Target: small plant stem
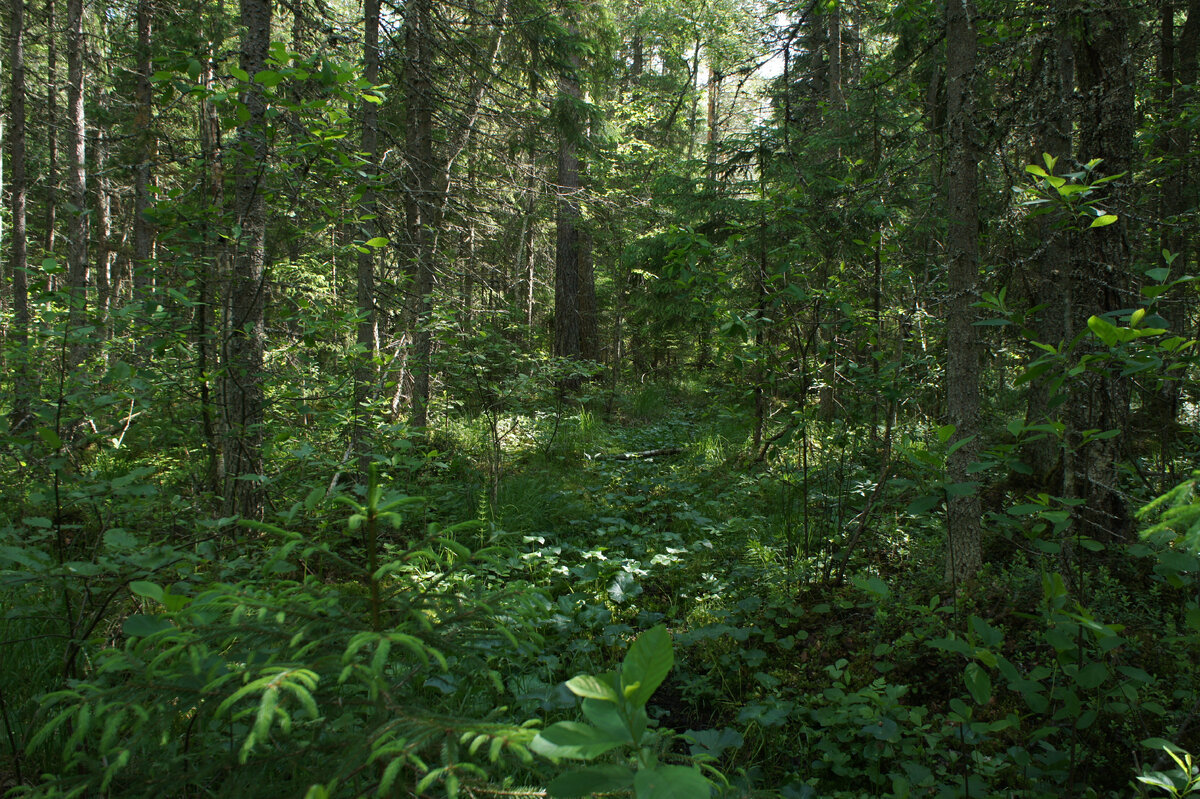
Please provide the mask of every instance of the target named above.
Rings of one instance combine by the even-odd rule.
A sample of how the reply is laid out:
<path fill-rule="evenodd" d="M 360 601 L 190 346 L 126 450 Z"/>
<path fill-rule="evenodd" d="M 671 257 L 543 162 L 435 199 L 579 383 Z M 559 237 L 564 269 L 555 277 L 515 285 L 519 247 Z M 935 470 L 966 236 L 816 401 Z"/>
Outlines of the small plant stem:
<path fill-rule="evenodd" d="M 381 604 L 379 582 L 376 575 L 378 564 L 377 546 L 378 540 L 377 525 L 378 521 L 375 509 L 371 508 L 367 521 L 368 531 L 368 556 L 369 580 L 371 607 L 371 619 L 372 629 L 377 632 L 381 630 L 380 608 Z"/>
<path fill-rule="evenodd" d="M 4 688 L 0 685 L 0 714 L 3 718 L 12 756 L 13 774 L 18 785 L 24 784 L 21 764 L 23 751 L 18 748 L 8 711 L 7 704 L 4 697 Z"/>

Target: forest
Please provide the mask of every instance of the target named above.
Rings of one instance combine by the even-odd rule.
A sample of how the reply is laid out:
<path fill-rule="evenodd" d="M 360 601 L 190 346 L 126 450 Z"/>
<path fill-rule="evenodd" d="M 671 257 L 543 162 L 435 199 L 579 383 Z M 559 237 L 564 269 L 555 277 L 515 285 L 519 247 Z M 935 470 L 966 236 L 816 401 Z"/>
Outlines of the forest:
<path fill-rule="evenodd" d="M 39 798 L 629 797 L 635 799 L 866 797 L 1078 798 L 1200 796 L 1200 611 L 1200 295 L 1192 285 L 1200 256 L 1200 0 L 5 0 L 0 99 L 0 797 Z"/>

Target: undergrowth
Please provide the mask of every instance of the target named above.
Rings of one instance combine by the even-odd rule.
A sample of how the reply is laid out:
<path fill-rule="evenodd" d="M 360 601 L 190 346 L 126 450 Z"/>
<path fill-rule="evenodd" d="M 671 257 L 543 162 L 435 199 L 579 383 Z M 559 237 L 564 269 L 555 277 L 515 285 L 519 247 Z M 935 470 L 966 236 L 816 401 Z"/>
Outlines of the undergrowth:
<path fill-rule="evenodd" d="M 881 487 L 879 441 L 854 439 L 839 422 L 811 421 L 760 459 L 749 443 L 753 425 L 717 392 L 646 385 L 623 406 L 552 404 L 530 415 L 463 414 L 437 432 L 433 446 L 394 445 L 365 487 L 331 477 L 339 464 L 313 459 L 313 479 L 277 497 L 268 523 L 244 523 L 207 516 L 134 461 L 99 460 L 84 474 L 49 464 L 60 491 L 31 488 L 22 514 L 3 519 L 0 564 L 4 769 L 12 796 L 215 796 L 512 795 L 550 783 L 558 793 L 608 773 L 626 787 L 657 773 L 728 796 L 1122 796 L 1174 784 L 1170 745 L 1196 751 L 1197 568 L 1187 490 L 1168 498 L 1166 519 L 1144 543 L 1057 550 L 1027 546 L 1030 519 L 1016 514 L 992 531 L 995 557 L 973 584 L 953 591 L 941 581 L 942 520 L 912 500 L 939 443 L 905 439 Z M 639 633 L 669 630 L 673 672 L 645 702 L 646 725 L 676 734 L 628 738 L 633 749 L 559 779 L 558 756 L 593 758 L 573 743 L 532 744 L 539 728 L 580 718 L 568 679 L 617 670 Z M 149 532 L 169 507 L 177 510 L 170 535 Z"/>

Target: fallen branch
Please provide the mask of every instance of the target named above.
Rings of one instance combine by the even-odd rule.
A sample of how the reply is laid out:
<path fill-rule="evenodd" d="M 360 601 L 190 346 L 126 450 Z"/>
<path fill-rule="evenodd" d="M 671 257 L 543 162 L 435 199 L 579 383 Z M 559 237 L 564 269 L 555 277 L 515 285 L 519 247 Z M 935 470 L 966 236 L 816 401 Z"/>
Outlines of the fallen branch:
<path fill-rule="evenodd" d="M 587 456 L 589 460 L 614 460 L 621 461 L 650 458 L 661 456 L 672 455 L 682 453 L 685 448 L 681 447 L 668 447 L 664 448 L 636 452 L 614 453 L 615 454 L 601 453 Z"/>

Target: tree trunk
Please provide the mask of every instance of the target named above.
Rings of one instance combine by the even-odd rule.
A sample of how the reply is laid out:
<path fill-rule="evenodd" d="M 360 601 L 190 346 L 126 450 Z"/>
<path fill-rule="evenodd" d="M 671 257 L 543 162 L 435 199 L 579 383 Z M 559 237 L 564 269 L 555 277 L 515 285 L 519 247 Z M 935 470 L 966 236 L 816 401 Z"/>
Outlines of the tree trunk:
<path fill-rule="evenodd" d="M 598 327 L 599 315 L 595 290 L 595 282 L 592 233 L 589 229 L 577 230 L 578 301 L 580 337 L 580 357 L 587 361 L 598 362 L 600 358 Z"/>
<path fill-rule="evenodd" d="M 201 101 L 197 120 L 202 159 L 204 195 L 210 210 L 204 217 L 203 248 L 198 276 L 196 314 L 194 318 L 194 337 L 197 350 L 196 375 L 201 401 L 201 424 L 207 452 L 206 482 L 208 490 L 215 494 L 221 491 L 225 478 L 222 421 L 213 399 L 212 364 L 215 360 L 213 323 L 217 275 L 226 275 L 229 249 L 226 242 L 212 229 L 218 222 L 218 215 L 225 207 L 224 178 L 220 157 L 221 129 L 216 106 L 211 97 L 206 96 Z M 224 34 L 219 29 L 205 54 L 201 74 L 202 85 L 210 91 L 216 91 L 215 55 L 223 45 Z"/>
<path fill-rule="evenodd" d="M 581 336 L 579 297 L 580 287 L 579 262 L 579 237 L 578 224 L 580 215 L 579 194 L 579 164 L 573 132 L 563 131 L 560 135 L 557 171 L 555 275 L 555 325 L 554 354 L 561 357 L 579 358 L 581 353 Z M 581 97 L 581 91 L 574 75 L 563 75 L 558 80 L 559 93 L 569 102 L 577 102 Z"/>
<path fill-rule="evenodd" d="M 1175 276 L 1190 272 L 1191 245 L 1190 226 L 1183 216 L 1187 210 L 1187 198 L 1195 195 L 1191 125 L 1174 125 L 1163 143 L 1167 173 L 1163 180 L 1161 248 L 1177 256 L 1171 267 Z M 1174 3 L 1164 0 L 1162 59 L 1165 63 L 1160 76 L 1171 89 L 1162 100 L 1165 104 L 1162 115 L 1164 120 L 1185 120 L 1195 99 L 1198 46 L 1200 42 L 1200 0 L 1188 0 L 1186 21 L 1176 46 L 1173 37 L 1173 27 L 1168 25 L 1168 15 L 1174 16 Z M 1161 379 L 1143 392 L 1143 404 L 1150 417 L 1156 419 L 1175 418 L 1184 381 L 1177 379 Z M 1179 482 L 1174 455 L 1174 425 L 1164 424 L 1159 429 L 1159 453 L 1162 478 L 1157 491 L 1164 493 Z M 1159 302 L 1159 313 L 1169 319 L 1193 319 L 1195 300 L 1191 293 L 1173 294 Z"/>
<path fill-rule="evenodd" d="M 264 318 L 264 280 L 266 215 L 263 183 L 268 150 L 265 127 L 266 105 L 261 85 L 253 81 L 245 87 L 242 98 L 249 115 L 239 127 L 235 184 L 235 212 L 242 231 L 230 281 L 230 322 L 226 340 L 224 408 L 226 419 L 226 511 L 248 517 L 261 517 L 263 509 L 263 432 L 264 410 L 263 371 L 265 341 Z M 240 68 L 252 77 L 265 67 L 271 26 L 271 0 L 241 0 L 241 21 L 244 28 L 241 46 Z"/>
<path fill-rule="evenodd" d="M 710 65 L 710 72 L 708 88 L 707 127 L 707 153 L 708 179 L 714 190 L 717 176 L 717 148 L 719 141 L 719 119 L 721 86 L 723 78 L 721 72 Z"/>
<path fill-rule="evenodd" d="M 491 38 L 471 78 L 455 125 L 451 126 L 439 158 L 434 149 L 434 86 L 432 78 L 435 56 L 431 0 L 413 0 L 408 9 L 407 24 L 405 92 L 410 116 L 406 135 L 411 187 L 405 202 L 410 255 L 414 265 L 413 317 L 415 326 L 414 345 L 414 387 L 411 420 L 413 427 L 424 428 L 428 425 L 433 343 L 432 326 L 436 257 L 442 222 L 448 201 L 453 168 L 469 142 L 479 115 L 482 99 L 503 39 L 509 0 L 498 0 L 490 20 Z"/>
<path fill-rule="evenodd" d="M 357 311 L 359 318 L 356 335 L 359 351 L 354 376 L 355 403 L 351 447 L 357 456 L 360 477 L 366 479 L 368 454 L 365 433 L 369 426 L 368 404 L 370 387 L 374 384 L 376 358 L 379 351 L 378 328 L 375 307 L 375 289 L 374 248 L 364 245 L 358 254 L 357 269 Z M 366 179 L 360 214 L 363 219 L 360 234 L 364 242 L 376 236 L 375 218 L 377 211 L 373 182 L 375 178 L 378 150 L 378 103 L 363 101 L 361 109 L 362 131 L 361 148 L 366 160 L 363 168 Z M 380 0 L 365 0 L 364 80 L 371 85 L 378 83 L 379 61 L 379 30 Z"/>
<path fill-rule="evenodd" d="M 94 148 L 95 183 L 94 202 L 97 240 L 95 264 L 96 304 L 96 324 L 100 340 L 106 341 L 111 338 L 112 332 L 109 316 L 116 299 L 119 282 L 115 273 L 116 249 L 114 245 L 113 220 L 114 191 L 109 171 L 110 141 L 106 125 L 102 122 L 95 127 Z M 100 20 L 102 39 L 91 55 L 91 60 L 98 65 L 98 74 L 93 86 L 93 104 L 101 121 L 109 117 L 110 73 L 111 52 L 108 43 L 112 40 L 107 20 Z M 107 360 L 107 350 L 103 354 Z"/>
<path fill-rule="evenodd" d="M 539 195 L 539 178 L 536 145 L 531 144 L 522 165 L 526 170 L 526 183 L 521 211 L 521 222 L 517 269 L 520 277 L 521 303 L 525 325 L 531 341 L 533 337 L 536 279 L 536 259 L 534 251 L 534 243 L 537 230 L 537 207 Z M 531 111 L 535 111 L 539 102 L 539 78 L 536 70 L 531 67 L 528 73 L 528 105 Z M 536 63 L 537 53 L 536 46 L 530 60 Z"/>
<path fill-rule="evenodd" d="M 1045 153 L 1058 160 L 1059 172 L 1067 165 L 1072 149 L 1072 97 L 1074 89 L 1074 71 L 1068 20 L 1065 13 L 1047 6 L 1048 23 L 1041 46 L 1041 68 L 1036 103 L 1039 110 L 1033 161 L 1040 164 Z M 1040 342 L 1056 347 L 1073 338 L 1074 333 L 1068 329 L 1070 300 L 1069 269 L 1072 246 L 1072 232 L 1063 229 L 1063 220 L 1052 215 L 1037 217 L 1036 227 L 1039 250 L 1030 277 L 1030 303 L 1046 306 L 1037 319 L 1036 328 Z M 1023 455 L 1045 490 L 1061 495 L 1060 469 L 1061 448 L 1056 436 L 1047 436 L 1029 444 Z M 1033 380 L 1027 394 L 1026 423 L 1032 425 L 1060 419 L 1061 413 L 1050 394 L 1055 375 L 1047 375 Z M 1030 356 L 1035 357 L 1043 351 L 1030 347 Z"/>
<path fill-rule="evenodd" d="M 56 4 L 55 0 L 46 0 L 47 84 L 46 88 L 47 130 L 47 162 L 48 166 L 44 250 L 47 255 L 53 255 L 56 243 L 56 219 L 58 184 L 58 128 L 57 39 Z"/>
<path fill-rule="evenodd" d="M 947 247 L 949 292 L 947 330 L 946 398 L 949 421 L 955 426 L 954 440 L 962 444 L 947 457 L 948 499 L 946 580 L 957 584 L 972 577 L 981 565 L 980 522 L 980 499 L 971 484 L 968 468 L 979 458 L 979 357 L 973 305 L 978 299 L 979 243 L 977 154 L 974 139 L 975 128 L 972 81 L 977 56 L 977 35 L 968 0 L 949 0 L 946 13 L 947 69 L 947 182 L 948 222 Z"/>
<path fill-rule="evenodd" d="M 116 291 L 114 268 L 116 252 L 113 246 L 113 189 L 108 175 L 109 141 L 105 130 L 97 128 L 95 143 L 96 192 L 95 196 L 98 246 L 96 266 L 97 310 L 97 325 L 103 329 L 103 337 L 106 341 L 111 335 L 111 327 L 109 323 L 109 312 L 114 303 Z M 103 98 L 100 102 L 102 110 Z"/>
<path fill-rule="evenodd" d="M 412 313 L 414 332 L 414 355 L 413 364 L 414 386 L 410 421 L 415 428 L 425 428 L 428 423 L 428 405 L 430 398 L 430 374 L 432 366 L 432 311 L 434 279 L 434 258 L 433 199 L 430 195 L 434 185 L 433 120 L 433 86 L 431 73 L 433 65 L 432 18 L 430 0 L 412 0 L 407 9 L 406 21 L 407 27 L 405 77 L 406 106 L 409 117 L 406 132 L 410 191 L 406 192 L 406 210 L 409 251 L 413 272 Z"/>
<path fill-rule="evenodd" d="M 1133 12 L 1124 1 L 1083 12 L 1076 21 L 1075 58 L 1077 88 L 1080 99 L 1079 160 L 1102 159 L 1092 174 L 1093 179 L 1128 172 L 1132 164 L 1134 120 L 1134 74 L 1130 36 Z M 1073 389 L 1067 414 L 1075 427 L 1069 432 L 1068 447 L 1074 454 L 1074 496 L 1083 500 L 1076 517 L 1078 533 L 1102 540 L 1124 537 L 1130 526 L 1128 508 L 1117 487 L 1118 437 L 1081 444 L 1081 429 L 1116 430 L 1125 426 L 1129 399 L 1129 380 L 1116 375 L 1120 368 L 1114 364 L 1106 374 L 1084 373 Z M 1103 203 L 1121 216 L 1117 223 L 1081 233 L 1071 274 L 1073 327 L 1082 331 L 1088 318 L 1135 305 L 1128 275 L 1131 258 L 1124 210 L 1128 207 L 1126 179 L 1105 185 Z M 1083 354 L 1099 345 L 1085 337 Z"/>
<path fill-rule="evenodd" d="M 138 0 L 136 13 L 138 62 L 135 125 L 137 160 L 135 169 L 134 204 L 133 298 L 136 303 L 146 301 L 154 280 L 152 263 L 154 232 L 154 226 L 149 216 L 153 175 L 152 164 L 156 156 L 156 140 L 153 128 L 153 103 L 151 43 L 154 9 L 154 0 Z"/>
<path fill-rule="evenodd" d="M 69 147 L 68 186 L 71 204 L 67 278 L 69 307 L 67 327 L 68 346 L 67 367 L 72 369 L 83 362 L 87 348 L 87 337 L 81 331 L 86 321 L 89 274 L 88 247 L 89 226 L 86 178 L 86 124 L 84 104 L 84 55 L 83 0 L 67 0 L 68 117 L 70 128 Z"/>
<path fill-rule="evenodd" d="M 576 359 L 598 359 L 597 322 L 591 233 L 581 228 L 581 166 L 576 143 L 580 130 L 564 129 L 560 133 L 557 173 L 556 239 L 555 262 L 555 340 L 554 353 L 559 356 Z M 570 60 L 570 71 L 558 77 L 559 100 L 569 107 L 582 100 L 582 92 L 578 81 L 579 57 L 573 54 Z M 574 127 L 575 120 L 567 120 L 568 128 Z"/>
<path fill-rule="evenodd" d="M 843 82 L 844 49 L 843 42 L 841 12 L 842 4 L 835 3 L 830 6 L 827 18 L 828 26 L 827 50 L 828 58 L 828 98 L 831 109 L 840 110 L 845 109 L 845 102 Z"/>
<path fill-rule="evenodd" d="M 10 108 L 11 114 L 9 139 L 12 167 L 10 183 L 11 241 L 9 264 L 12 276 L 12 300 L 13 318 L 10 340 L 12 346 L 13 402 L 9 420 L 10 430 L 20 431 L 31 422 L 33 383 L 29 349 L 30 316 L 27 275 L 28 263 L 26 232 L 27 183 L 25 141 L 26 113 L 25 109 L 24 0 L 10 0 Z"/>

